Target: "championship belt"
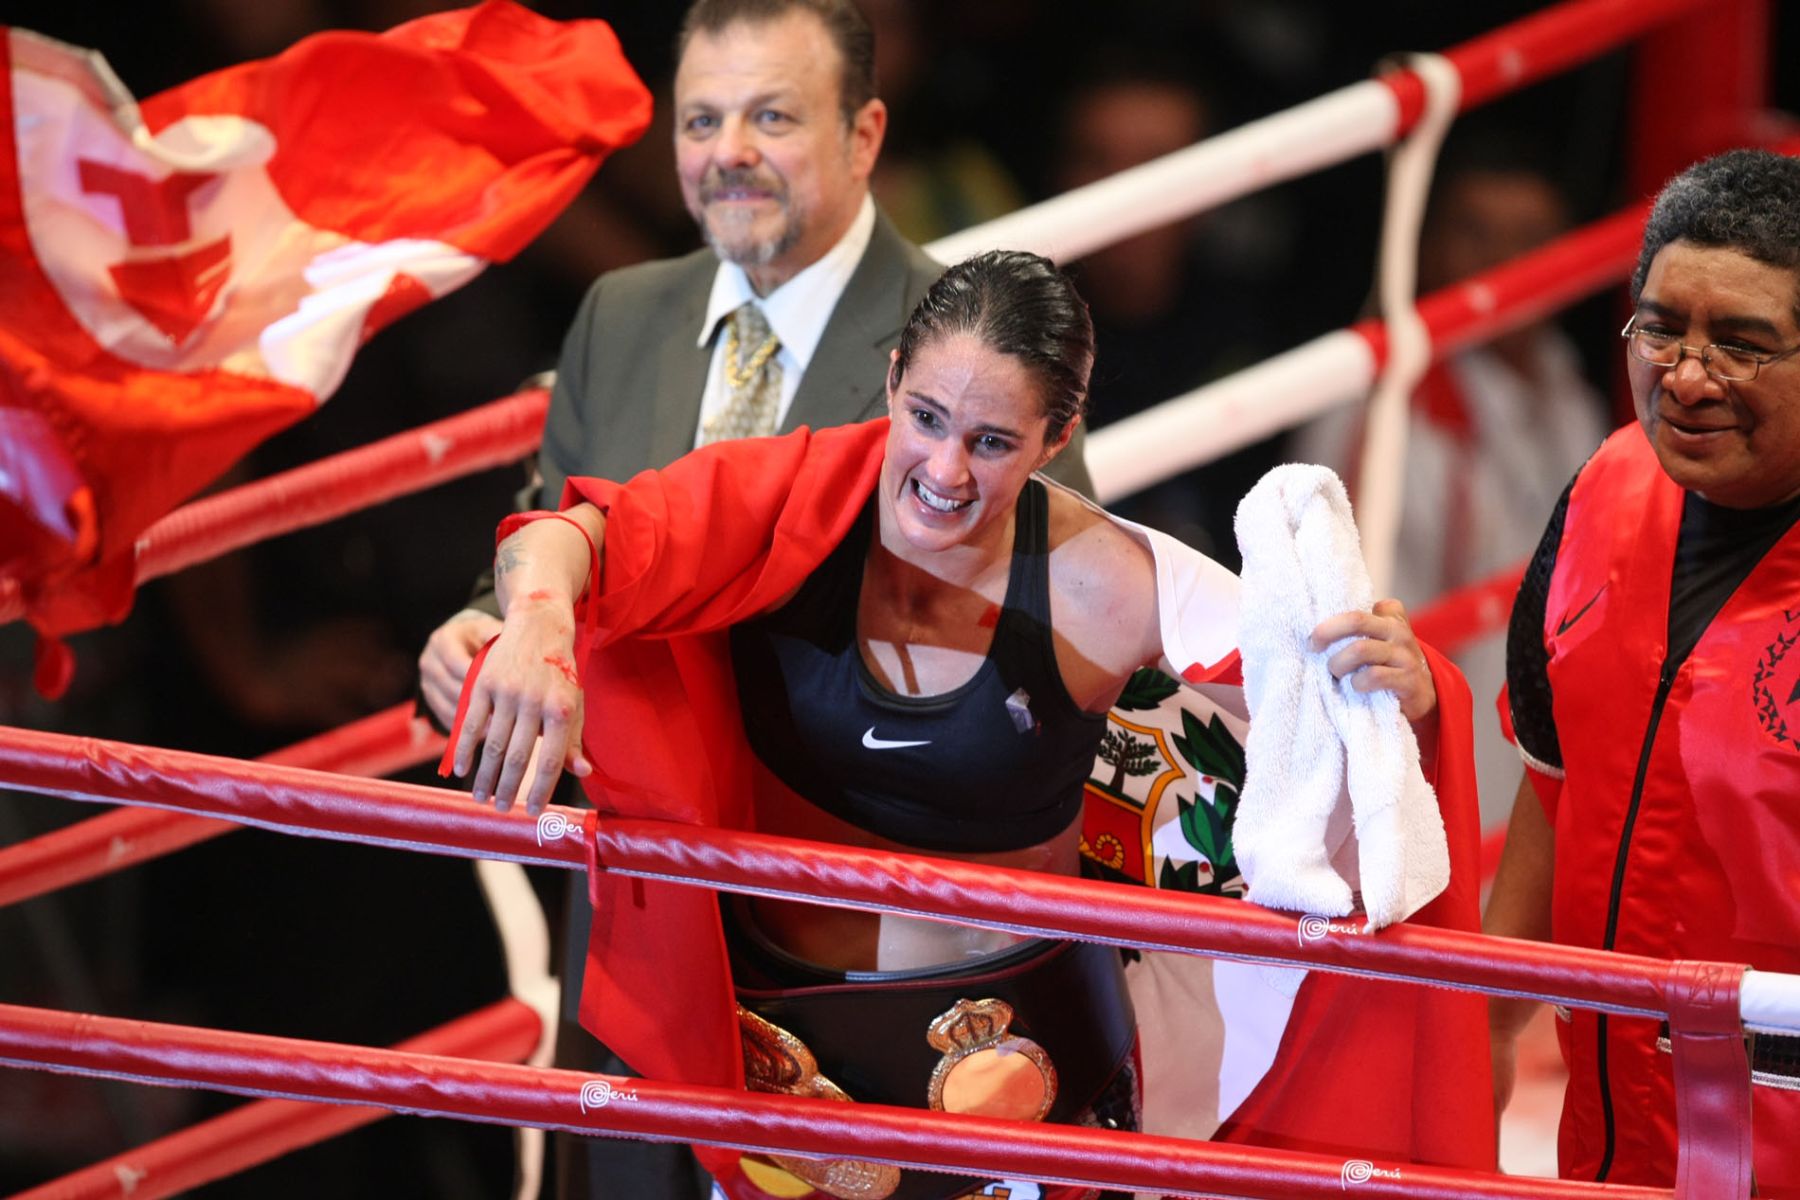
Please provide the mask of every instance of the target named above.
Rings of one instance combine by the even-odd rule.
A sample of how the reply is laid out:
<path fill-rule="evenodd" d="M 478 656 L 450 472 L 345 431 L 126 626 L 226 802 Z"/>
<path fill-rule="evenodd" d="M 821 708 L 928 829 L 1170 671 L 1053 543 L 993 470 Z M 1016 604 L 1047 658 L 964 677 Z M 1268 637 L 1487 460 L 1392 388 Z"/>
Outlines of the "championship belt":
<path fill-rule="evenodd" d="M 1015 1012 L 1007 1002 L 991 998 L 978 1001 L 962 1000 L 931 1023 L 926 1040 L 945 1055 L 934 1068 L 927 1092 L 930 1109 L 1040 1122 L 1050 1112 L 1058 1090 L 1058 1076 L 1049 1055 L 1037 1042 L 1009 1033 Z"/>
<path fill-rule="evenodd" d="M 728 917 L 726 924 L 738 997 L 747 1082 L 751 1090 L 1031 1120 L 1135 1128 L 1137 1088 L 1132 1059 L 1136 1029 L 1117 950 L 1107 946 L 1032 940 L 964 965 L 895 972 L 832 972 L 792 959 Z M 819 1195 L 845 1200 L 948 1200 L 975 1192 L 986 1180 L 849 1160 L 747 1154 L 739 1163 L 747 1179 L 774 1197 Z"/>
<path fill-rule="evenodd" d="M 748 1090 L 849 1102 L 853 1099 L 820 1072 L 814 1055 L 799 1039 L 739 1005 L 737 1009 Z M 890 1165 L 843 1159 L 820 1159 L 770 1154 L 769 1159 L 780 1168 L 818 1190 L 841 1200 L 887 1200 L 899 1186 L 901 1172 Z M 764 1183 L 748 1170 L 753 1182 Z M 769 1182 L 777 1182 L 773 1176 L 763 1176 Z"/>

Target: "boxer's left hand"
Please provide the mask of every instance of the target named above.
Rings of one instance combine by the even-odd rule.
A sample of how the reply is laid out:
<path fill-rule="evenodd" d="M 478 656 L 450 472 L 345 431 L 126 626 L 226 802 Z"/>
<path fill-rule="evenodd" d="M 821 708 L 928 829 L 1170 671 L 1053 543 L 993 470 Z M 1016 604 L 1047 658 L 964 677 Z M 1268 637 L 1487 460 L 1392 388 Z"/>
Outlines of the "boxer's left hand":
<path fill-rule="evenodd" d="M 1320 623 L 1311 634 L 1312 648 L 1322 651 L 1345 639 L 1352 639 L 1332 653 L 1326 665 L 1336 679 L 1350 678 L 1352 687 L 1359 692 L 1390 691 L 1398 698 L 1402 712 L 1410 722 L 1417 723 L 1434 712 L 1438 698 L 1425 656 L 1409 624 L 1403 604 L 1394 598 L 1376 602 L 1371 613 L 1349 612 L 1337 614 Z"/>

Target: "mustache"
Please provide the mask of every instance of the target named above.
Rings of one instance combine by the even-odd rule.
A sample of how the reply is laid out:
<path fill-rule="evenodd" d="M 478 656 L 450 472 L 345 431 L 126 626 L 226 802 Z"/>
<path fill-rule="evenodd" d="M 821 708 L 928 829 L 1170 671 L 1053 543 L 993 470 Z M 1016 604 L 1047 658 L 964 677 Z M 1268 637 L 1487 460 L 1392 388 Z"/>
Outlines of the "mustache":
<path fill-rule="evenodd" d="M 745 189 L 764 192 L 778 198 L 786 194 L 779 179 L 759 173 L 755 167 L 740 168 L 715 168 L 702 179 L 700 197 L 703 202 L 710 202 L 722 191 Z"/>

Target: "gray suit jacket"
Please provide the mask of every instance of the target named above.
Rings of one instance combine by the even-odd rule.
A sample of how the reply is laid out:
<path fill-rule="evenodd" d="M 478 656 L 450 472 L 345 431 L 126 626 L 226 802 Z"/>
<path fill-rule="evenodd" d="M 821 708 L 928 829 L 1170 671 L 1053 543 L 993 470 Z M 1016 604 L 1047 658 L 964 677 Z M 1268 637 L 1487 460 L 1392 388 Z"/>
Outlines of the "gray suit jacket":
<path fill-rule="evenodd" d="M 546 423 L 541 458 L 544 506 L 557 506 L 566 477 L 575 473 L 622 481 L 645 469 L 662 467 L 692 449 L 711 352 L 696 342 L 719 261 L 708 249 L 681 258 L 634 266 L 603 275 L 589 291 L 566 338 Z M 835 307 L 780 430 L 861 422 L 882 414 L 888 356 L 913 308 L 944 268 L 905 240 L 879 212 L 868 247 Z M 1053 463 L 1049 474 L 1087 494 L 1093 490 L 1082 459 L 1081 429 L 1074 444 Z"/>

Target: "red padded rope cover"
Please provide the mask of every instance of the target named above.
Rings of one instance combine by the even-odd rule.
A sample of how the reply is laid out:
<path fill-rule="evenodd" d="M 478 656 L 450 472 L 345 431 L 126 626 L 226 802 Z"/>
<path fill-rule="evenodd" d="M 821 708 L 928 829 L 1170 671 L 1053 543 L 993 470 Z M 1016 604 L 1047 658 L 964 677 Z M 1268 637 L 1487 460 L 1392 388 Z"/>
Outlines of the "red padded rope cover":
<path fill-rule="evenodd" d="M 151 1200 L 176 1195 L 385 1118 L 390 1112 L 382 1107 L 337 1105 L 285 1100 L 264 1100 L 248 1104 L 14 1196 L 11 1200 L 115 1200 L 123 1190 L 134 1200 Z M 400 1043 L 395 1049 L 425 1054 L 519 1063 L 532 1052 L 541 1034 L 540 1020 L 528 1005 L 509 998 Z"/>
<path fill-rule="evenodd" d="M 1704 8 L 1711 0 L 1578 0 L 1551 6 L 1442 52 L 1458 72 L 1462 82 L 1458 111 L 1464 112 L 1596 57 L 1674 19 Z M 1394 92 L 1400 108 L 1398 136 L 1410 130 L 1424 110 L 1424 90 L 1416 73 L 1400 68 L 1380 75 L 1380 80 Z"/>
<path fill-rule="evenodd" d="M 553 809 L 535 820 L 521 813 L 497 814 L 446 791 L 16 729 L 0 729 L 0 777 L 24 788 L 221 813 L 276 828 L 449 853 L 571 866 L 586 859 L 588 842 L 598 869 L 732 890 L 805 897 L 823 892 L 830 903 L 966 920 L 1005 928 L 1106 943 L 1204 952 L 1396 978 L 1426 977 L 1488 991 L 1525 994 L 1608 1011 L 1650 1016 L 1668 1012 L 1684 1034 L 1704 1038 L 1736 1022 L 1736 968 L 1716 967 L 1705 992 L 1690 982 L 1695 966 L 1403 924 L 1366 936 L 1359 921 L 1279 914 L 1237 901 L 747 833 L 620 818 L 600 825 L 596 813 Z M 1695 1164 L 1748 1162 L 1748 1150 L 1730 1118 L 1712 1119 L 1733 1084 L 1719 1048 L 1702 1039 L 1683 1051 L 1698 1092 L 1696 1124 L 1684 1131 Z M 1709 1180 L 1719 1172 L 1704 1165 L 1694 1168 Z"/>
<path fill-rule="evenodd" d="M 919 915 L 943 915 L 972 924 L 1135 947 L 1196 952 L 1402 979 L 1439 980 L 1493 993 L 1523 994 L 1632 1015 L 1663 1015 L 1670 964 L 1658 960 L 1404 924 L 1365 935 L 1360 918 L 1299 917 L 1236 900 L 895 853 L 819 844 L 760 834 L 609 817 L 592 834 L 601 869 L 735 891 L 817 899 L 825 903 Z"/>
<path fill-rule="evenodd" d="M 480 471 L 517 461 L 537 448 L 548 403 L 548 391 L 536 388 L 183 506 L 149 527 L 137 543 L 136 583 L 140 584 L 227 552 Z"/>
<path fill-rule="evenodd" d="M 534 822 L 521 811 L 499 815 L 460 792 L 74 736 L 0 727 L 0 779 L 15 787 L 78 799 L 153 806 L 232 820 L 293 833 L 417 849 L 460 857 L 481 857 L 578 868 L 584 857 L 578 840 L 583 813 L 569 808 Z"/>
<path fill-rule="evenodd" d="M 1234 900 L 732 831 L 645 820 L 610 819 L 598 826 L 595 812 L 553 806 L 535 821 L 517 808 L 503 815 L 447 789 L 371 780 L 0 726 L 0 778 L 12 786 L 75 798 L 156 805 L 298 833 L 468 857 L 490 857 L 562 867 L 585 866 L 590 839 L 602 869 L 644 877 L 952 919 L 1059 937 L 1198 952 L 1397 978 L 1440 980 L 1481 991 L 1526 995 L 1628 1015 L 1665 1016 L 1672 963 L 1646 958 L 1401 924 L 1368 936 L 1357 919 L 1333 920 L 1275 912 Z"/>
<path fill-rule="evenodd" d="M 1521 562 L 1467 585 L 1448 591 L 1409 617 L 1416 637 L 1447 655 L 1454 655 L 1468 642 L 1505 628 L 1516 595 L 1524 573 L 1525 563 Z"/>
<path fill-rule="evenodd" d="M 938 1171 L 1001 1175 L 1152 1192 L 1311 1200 L 1352 1195 L 1399 1200 L 1486 1200 L 1490 1198 L 1665 1200 L 1668 1190 L 1501 1177 L 1434 1167 L 1383 1164 L 1147 1135 L 743 1092 L 270 1037 L 0 1005 L 0 1061 L 58 1067 L 115 1078 L 356 1104 L 378 1103 L 401 1111 L 494 1123 L 889 1161 Z"/>
<path fill-rule="evenodd" d="M 1564 235 L 1527 254 L 1419 298 L 1418 311 L 1430 335 L 1434 362 L 1472 346 L 1483 344 L 1498 333 L 1535 321 L 1622 279 L 1636 259 L 1649 204 L 1633 206 Z M 1350 327 L 1369 344 L 1378 364 L 1386 363 L 1386 328 L 1379 318 L 1368 318 Z"/>
<path fill-rule="evenodd" d="M 240 828 L 228 821 L 148 808 L 126 807 L 0 849 L 0 907 L 136 865 Z M 382 776 L 435 758 L 443 738 L 414 716 L 412 704 L 403 704 L 263 756 L 258 761 L 361 776 Z"/>
<path fill-rule="evenodd" d="M 1439 361 L 1469 347 L 1486 343 L 1498 334 L 1550 315 L 1576 300 L 1622 281 L 1636 260 L 1650 204 L 1647 200 L 1564 235 L 1533 251 L 1420 298 L 1417 307 L 1431 338 L 1433 361 Z M 1350 327 L 1369 344 L 1378 366 L 1386 362 L 1386 328 L 1379 318 L 1369 318 Z M 1800 137 L 1790 137 L 1768 147 L 1776 153 L 1800 155 Z"/>
<path fill-rule="evenodd" d="M 158 858 L 240 827 L 228 821 L 154 809 L 125 807 L 0 850 L 0 908 Z M 263 756 L 258 761 L 371 777 L 385 776 L 432 760 L 444 748 L 444 739 L 414 717 L 414 706 L 403 704 Z M 1447 651 L 1503 625 L 1522 568 L 1513 568 L 1443 597 L 1412 616 L 1419 637 Z M 1491 877 L 1497 844 L 1490 855 L 1484 845 L 1484 877 Z"/>

